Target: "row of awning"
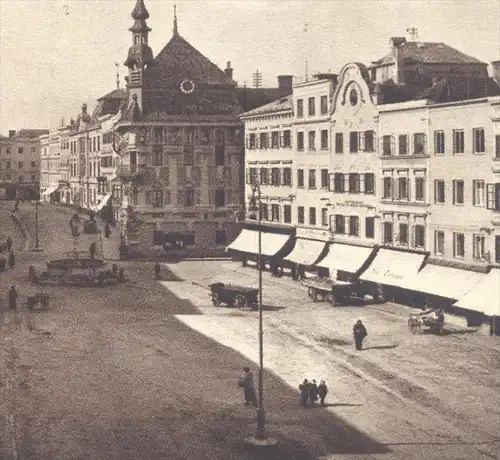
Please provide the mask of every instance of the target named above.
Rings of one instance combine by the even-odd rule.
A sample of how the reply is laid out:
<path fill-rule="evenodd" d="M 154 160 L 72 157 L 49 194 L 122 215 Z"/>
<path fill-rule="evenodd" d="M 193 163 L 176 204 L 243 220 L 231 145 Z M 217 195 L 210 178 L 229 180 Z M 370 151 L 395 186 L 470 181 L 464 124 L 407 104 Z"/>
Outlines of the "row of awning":
<path fill-rule="evenodd" d="M 50 186 L 42 192 L 41 191 L 40 196 L 49 196 L 56 191 L 59 187 L 59 185 L 52 185 L 54 186 Z"/>
<path fill-rule="evenodd" d="M 290 262 L 306 266 L 312 266 L 354 273 L 358 273 L 364 267 L 360 280 L 396 287 L 456 300 L 455 306 L 465 309 L 482 312 L 487 315 L 500 315 L 500 269 L 493 269 L 487 274 L 436 265 L 428 263 L 424 265 L 425 255 L 383 248 L 377 249 L 338 243 L 333 243 L 303 238 L 295 238 L 294 248 L 283 259 Z M 235 241 L 229 245 L 228 249 L 246 253 L 259 254 L 259 234 L 257 230 L 243 229 Z M 284 249 L 290 239 L 289 235 L 272 233 L 262 231 L 261 236 L 261 254 L 265 256 L 274 256 Z"/>

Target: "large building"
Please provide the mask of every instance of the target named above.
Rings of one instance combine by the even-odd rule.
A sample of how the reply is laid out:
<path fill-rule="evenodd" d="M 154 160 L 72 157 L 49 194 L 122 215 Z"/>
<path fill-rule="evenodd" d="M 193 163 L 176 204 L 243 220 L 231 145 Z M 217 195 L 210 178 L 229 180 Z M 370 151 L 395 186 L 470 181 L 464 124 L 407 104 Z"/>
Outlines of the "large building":
<path fill-rule="evenodd" d="M 334 277 L 358 275 L 364 281 L 378 286 L 380 294 L 402 301 L 408 291 L 420 291 L 430 296 L 457 300 L 494 267 L 500 267 L 500 168 L 497 164 L 500 153 L 500 111 L 499 62 L 493 63 L 494 79 L 488 77 L 487 65 L 444 44 L 408 43 L 403 39 L 392 39 L 392 53 L 368 67 L 356 62 L 343 67 L 337 79 L 332 75 L 328 84 L 322 74 L 310 82 L 294 85 L 292 97 L 244 113 L 246 144 L 246 196 L 247 218 L 243 230 L 229 248 L 253 255 L 257 252 L 255 218 L 260 217 L 264 234 L 263 254 L 268 262 L 327 268 Z M 293 147 L 285 149 L 272 139 L 280 139 L 285 130 L 292 133 Z M 290 164 L 292 181 L 280 179 L 279 165 Z M 261 205 L 260 216 L 256 213 L 255 190 L 260 191 Z M 435 283 L 445 276 L 451 283 Z"/>
<path fill-rule="evenodd" d="M 146 21 L 150 17 L 143 0 L 138 0 L 131 16 L 135 21 L 131 29 L 132 43 L 125 64 L 129 70 L 127 90 L 128 100 L 115 127 L 115 135 L 121 159 L 117 175 L 122 184 L 122 211 L 128 243 L 132 250 L 147 254 L 165 248 L 191 246 L 193 251 L 204 252 L 218 246 L 222 249 L 228 240 L 237 235 L 243 180 L 244 152 L 242 124 L 238 118 L 242 111 L 287 94 L 291 91 L 291 84 L 271 90 L 238 88 L 229 62 L 224 72 L 210 61 L 179 34 L 176 16 L 174 20 L 173 37 L 155 58 L 148 43 L 150 30 Z"/>
<path fill-rule="evenodd" d="M 9 131 L 9 137 L 2 137 L 0 140 L 0 182 L 4 197 L 8 199 L 24 198 L 32 198 L 37 197 L 39 193 L 40 175 L 40 136 L 48 133 L 48 130 L 32 129 L 22 129 L 17 132 L 13 130 Z"/>

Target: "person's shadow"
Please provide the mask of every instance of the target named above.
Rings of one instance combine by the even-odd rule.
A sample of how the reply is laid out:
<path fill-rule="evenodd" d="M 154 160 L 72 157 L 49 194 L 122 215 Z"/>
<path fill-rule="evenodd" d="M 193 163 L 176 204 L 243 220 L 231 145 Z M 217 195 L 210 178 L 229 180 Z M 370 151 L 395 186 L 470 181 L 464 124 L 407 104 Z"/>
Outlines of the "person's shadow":
<path fill-rule="evenodd" d="M 394 344 L 390 345 L 385 345 L 375 346 L 363 347 L 363 350 L 378 349 L 393 349 L 397 347 L 399 345 L 397 344 Z"/>

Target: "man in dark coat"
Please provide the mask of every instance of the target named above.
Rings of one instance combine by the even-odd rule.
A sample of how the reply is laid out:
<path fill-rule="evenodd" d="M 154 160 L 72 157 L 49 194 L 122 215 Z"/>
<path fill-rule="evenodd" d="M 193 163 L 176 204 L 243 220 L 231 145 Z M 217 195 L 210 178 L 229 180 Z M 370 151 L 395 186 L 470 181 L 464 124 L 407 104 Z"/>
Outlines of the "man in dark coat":
<path fill-rule="evenodd" d="M 249 367 L 245 366 L 243 369 L 243 373 L 239 380 L 239 385 L 244 391 L 244 401 L 245 399 L 244 405 L 247 406 L 251 404 L 254 406 L 258 406 L 255 391 L 253 379 L 253 375 Z"/>
<path fill-rule="evenodd" d="M 10 268 L 13 268 L 15 265 L 15 259 L 14 252 L 11 250 L 9 254 L 8 263 Z"/>
<path fill-rule="evenodd" d="M 154 269 L 155 275 L 155 279 L 158 280 L 160 279 L 161 271 L 161 267 L 158 261 L 155 265 Z"/>
<path fill-rule="evenodd" d="M 328 389 L 326 384 L 324 380 L 321 380 L 320 384 L 318 386 L 318 395 L 320 399 L 320 405 L 324 407 L 325 405 L 325 400 L 326 396 L 328 393 Z"/>
<path fill-rule="evenodd" d="M 7 250 L 10 252 L 12 248 L 13 241 L 11 237 L 9 235 L 6 241 L 7 245 Z"/>
<path fill-rule="evenodd" d="M 302 406 L 304 407 L 308 407 L 309 393 L 310 384 L 308 380 L 304 378 L 304 381 L 299 385 L 300 395 L 300 401 Z"/>
<path fill-rule="evenodd" d="M 353 332 L 356 350 L 362 350 L 362 346 L 364 338 L 367 336 L 367 332 L 366 328 L 362 322 L 361 320 L 358 320 L 353 327 Z"/>
<path fill-rule="evenodd" d="M 96 252 L 96 243 L 94 242 L 92 242 L 89 249 L 90 256 L 91 260 L 94 260 Z"/>
<path fill-rule="evenodd" d="M 9 299 L 9 307 L 10 311 L 14 311 L 14 313 L 17 309 L 17 300 L 18 294 L 14 285 L 12 285 L 9 291 L 8 297 Z"/>
<path fill-rule="evenodd" d="M 111 230 L 109 224 L 110 223 L 106 223 L 105 230 L 104 229 L 104 234 L 105 238 L 109 238 L 111 234 Z"/>
<path fill-rule="evenodd" d="M 315 379 L 313 379 L 309 386 L 309 400 L 312 407 L 313 407 L 318 399 L 318 387 Z"/>

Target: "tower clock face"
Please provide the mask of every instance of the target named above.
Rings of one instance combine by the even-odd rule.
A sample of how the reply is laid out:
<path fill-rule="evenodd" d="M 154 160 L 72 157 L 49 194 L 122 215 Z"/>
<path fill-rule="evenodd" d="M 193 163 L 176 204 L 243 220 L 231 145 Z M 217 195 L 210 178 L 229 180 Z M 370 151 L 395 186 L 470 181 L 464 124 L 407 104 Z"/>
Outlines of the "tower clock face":
<path fill-rule="evenodd" d="M 190 94 L 194 91 L 195 87 L 195 85 L 193 81 L 188 79 L 184 79 L 186 80 L 181 81 L 180 85 L 180 89 L 183 94 Z"/>

